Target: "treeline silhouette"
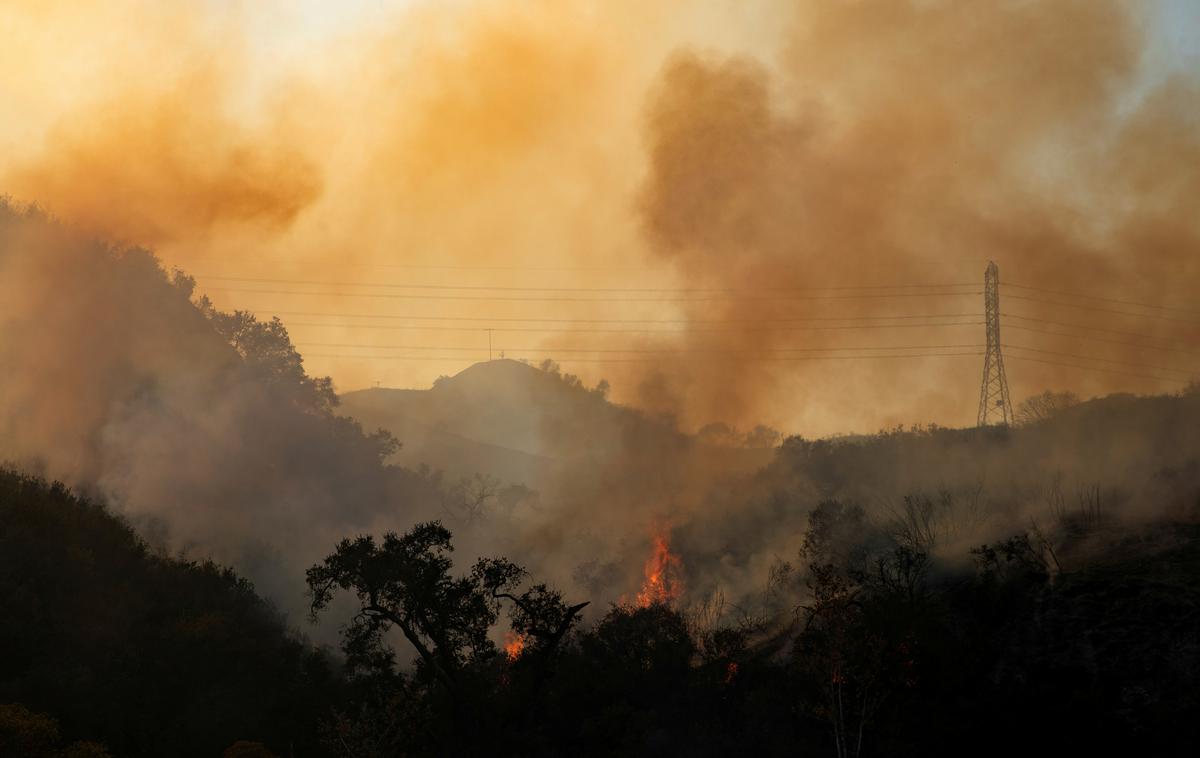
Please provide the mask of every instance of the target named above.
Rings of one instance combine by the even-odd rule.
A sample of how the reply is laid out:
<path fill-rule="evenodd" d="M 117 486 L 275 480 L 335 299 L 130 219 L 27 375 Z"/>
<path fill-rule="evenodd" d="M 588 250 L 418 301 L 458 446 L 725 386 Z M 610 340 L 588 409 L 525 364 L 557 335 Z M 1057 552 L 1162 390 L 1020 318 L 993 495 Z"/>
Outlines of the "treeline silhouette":
<path fill-rule="evenodd" d="M 970 550 L 958 566 L 930 554 L 917 533 L 890 530 L 853 504 L 827 499 L 810 510 L 800 550 L 772 572 L 773 613 L 717 613 L 712 606 L 612 605 L 594 625 L 578 620 L 585 599 L 565 597 L 505 559 L 483 559 L 464 572 L 452 564 L 452 533 L 436 522 L 417 525 L 406 534 L 346 539 L 307 574 L 313 612 L 337 615 L 343 626 L 343 656 L 317 650 L 295 635 L 247 583 L 225 568 L 158 555 L 104 506 L 37 479 L 6 471 L 0 479 L 0 729 L 0 754 L 17 756 L 514 755 L 831 755 L 1185 754 L 1200 736 L 1195 719 L 1200 652 L 1195 633 L 1200 616 L 1200 527 L 1192 520 L 1155 520 L 1136 528 L 1108 529 L 1100 518 L 1072 509 L 1047 530 L 1021 531 Z"/>
<path fill-rule="evenodd" d="M 357 592 L 361 607 L 345 638 L 352 680 L 372 683 L 372 695 L 334 723 L 343 755 L 858 755 L 1065 754 L 1184 754 L 1200 734 L 1187 714 L 1195 710 L 1200 657 L 1193 635 L 1200 598 L 1200 529 L 1195 524 L 1160 523 L 1129 533 L 1104 533 L 1097 523 L 1067 517 L 1054 537 L 1023 532 L 973 549 L 967 571 L 941 565 L 915 541 L 880 529 L 856 506 L 826 500 L 811 512 L 802 550 L 775 575 L 781 595 L 791 586 L 805 599 L 778 615 L 714 623 L 706 609 L 616 604 L 595 624 L 506 656 L 459 628 L 468 619 L 491 625 L 501 607 L 485 566 L 456 581 L 449 578 L 449 534 L 436 525 L 422 525 L 379 550 L 372 541 L 346 542 L 309 576 L 317 611 L 324 607 L 334 584 Z M 414 669 L 401 673 L 380 631 L 377 607 L 396 605 L 392 619 L 432 619 Z M 541 620 L 547 627 L 571 618 L 573 612 L 555 592 Z M 511 633 L 529 633 L 531 615 L 514 602 Z M 429 530 L 439 533 L 435 550 L 412 550 Z M 1061 567 L 1084 550 L 1092 557 L 1074 569 Z"/>

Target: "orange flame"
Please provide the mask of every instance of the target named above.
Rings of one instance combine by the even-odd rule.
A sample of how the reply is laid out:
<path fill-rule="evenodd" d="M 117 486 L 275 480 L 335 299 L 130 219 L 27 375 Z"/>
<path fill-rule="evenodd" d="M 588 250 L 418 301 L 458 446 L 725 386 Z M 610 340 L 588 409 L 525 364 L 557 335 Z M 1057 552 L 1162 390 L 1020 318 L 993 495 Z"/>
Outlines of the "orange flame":
<path fill-rule="evenodd" d="M 724 679 L 724 684 L 729 685 L 735 680 L 739 672 L 739 663 L 731 661 L 727 663 L 725 676 Z"/>
<path fill-rule="evenodd" d="M 523 653 L 526 645 L 527 635 L 510 631 L 506 633 L 504 649 L 507 660 L 511 663 L 517 660 Z"/>
<path fill-rule="evenodd" d="M 644 572 L 645 577 L 641 591 L 636 596 L 637 605 L 644 608 L 657 604 L 670 604 L 680 596 L 683 588 L 680 576 L 682 565 L 681 559 L 670 551 L 669 541 L 666 533 L 660 529 L 653 535 L 653 544 L 651 556 L 645 563 Z"/>

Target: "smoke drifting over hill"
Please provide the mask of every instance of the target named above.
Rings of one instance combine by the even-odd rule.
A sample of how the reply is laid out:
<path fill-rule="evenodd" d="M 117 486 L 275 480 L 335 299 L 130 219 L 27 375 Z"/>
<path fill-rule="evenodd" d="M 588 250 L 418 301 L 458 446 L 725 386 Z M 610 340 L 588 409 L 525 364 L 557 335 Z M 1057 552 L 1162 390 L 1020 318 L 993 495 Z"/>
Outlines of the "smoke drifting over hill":
<path fill-rule="evenodd" d="M 387 446 L 362 434 L 356 424 L 331 416 L 329 387 L 307 379 L 279 327 L 247 325 L 240 319 L 202 313 L 191 301 L 187 279 L 170 280 L 149 251 L 109 247 L 47 223 L 41 216 L 0 205 L 0 270 L 9 288 L 0 312 L 0 358 L 8 368 L 0 385 L 0 459 L 104 497 L 162 548 L 237 564 L 287 609 L 298 609 L 301 590 L 294 584 L 303 560 L 317 556 L 335 533 L 368 527 L 394 496 L 421 503 L 421 483 L 391 474 L 378 464 Z"/>
<path fill-rule="evenodd" d="M 1010 351 L 1015 395 L 1067 387 L 1086 397 L 1121 387 L 1177 389 L 1197 364 L 1188 351 L 1146 352 L 1145 345 L 1185 346 L 1200 334 L 1200 316 L 1167 307 L 1200 281 L 1200 223 L 1190 207 L 1200 188 L 1197 80 L 1146 61 L 1149 19 L 1123 3 L 753 3 L 732 11 L 723 4 L 464 3 L 368 13 L 302 45 L 259 39 L 265 20 L 248 4 L 179 8 L 127 0 L 102 10 L 17 2 L 0 12 L 13 44 L 0 53 L 0 82 L 27 117 L 1 125 L 0 187 L 19 203 L 38 202 L 75 227 L 68 231 L 9 208 L 3 219 L 4 365 L 15 366 L 0 395 L 5 456 L 106 494 L 146 525 L 161 520 L 173 546 L 193 545 L 246 567 L 291 544 L 290 565 L 250 572 L 280 598 L 296 591 L 295 571 L 338 536 L 452 514 L 465 553 L 502 550 L 539 566 L 558 583 L 610 598 L 636 590 L 655 522 L 686 535 L 684 559 L 708 586 L 757 587 L 774 556 L 795 549 L 769 520 L 734 526 L 755 454 L 729 454 L 711 422 L 766 423 L 807 436 L 914 420 L 964 422 L 973 417 L 977 359 L 807 361 L 829 348 L 971 346 L 981 340 L 977 322 L 928 328 L 915 316 L 978 311 L 975 287 L 896 289 L 895 284 L 974 282 L 989 258 L 1020 284 L 1056 290 L 1122 293 L 1114 304 L 1009 288 L 1003 296 L 1025 326 L 1100 318 L 1109 334 L 1088 347 L 1115 375 L 1038 363 L 1047 353 Z M 455 373 L 471 359 L 395 362 L 394 343 L 448 351 L 477 350 L 486 335 L 511 357 L 555 355 L 590 386 L 608 375 L 615 399 L 641 409 L 614 411 L 601 391 L 555 375 L 515 378 L 563 404 L 521 420 L 495 417 L 489 440 L 421 421 L 422 461 L 454 475 L 380 466 L 388 446 L 337 415 L 328 386 L 305 377 L 281 327 L 195 308 L 203 292 L 221 308 L 281 314 L 307 364 L 347 389 L 379 378 L 427 387 L 437 373 Z M 817 485 L 825 470 L 782 473 L 804 484 L 771 486 L 799 519 L 824 494 L 871 501 L 945 486 L 961 495 L 992 474 L 960 482 L 923 453 L 920 476 L 894 475 L 870 490 Z M 454 480 L 472 469 L 458 453 L 535 437 L 540 447 L 504 449 L 504 495 Z M 147 246 L 200 277 L 196 294 L 185 277 L 171 284 L 150 255 L 89 241 L 88 235 Z M 1076 479 L 1138 493 L 1154 467 L 1143 449 L 1130 477 L 1089 470 Z M 447 396 L 470 383 L 460 376 L 428 409 L 485 413 L 496 395 Z M 1019 520 L 1033 496 L 990 494 Z M 1084 337 L 1043 336 L 1042 349 L 1070 353 Z M 355 409 L 368 428 L 391 425 L 385 407 Z M 853 318 L 895 317 L 889 331 L 855 331 Z M 1047 468 L 1018 486 L 1040 488 L 1058 462 L 1050 445 Z M 460 504 L 475 498 L 491 523 L 474 523 Z M 995 451 L 1002 486 L 1020 467 Z"/>
<path fill-rule="evenodd" d="M 859 282 L 973 282 L 990 258 L 1016 281 L 1057 289 L 1102 292 L 1129 281 L 1123 298 L 1158 303 L 1183 296 L 1171 278 L 1196 276 L 1197 227 L 1186 198 L 1196 189 L 1197 173 L 1189 166 L 1167 167 L 1154 146 L 1189 155 L 1198 150 L 1195 97 L 1177 91 L 1196 84 L 1181 79 L 1135 94 L 1142 43 L 1135 19 L 1117 3 L 878 3 L 822 4 L 799 24 L 776 71 L 749 59 L 679 54 L 668 63 L 652 98 L 647 123 L 651 172 L 643 196 L 644 223 L 658 253 L 686 273 L 692 286 L 738 285 L 773 292 Z M 716 360 L 709 367 L 710 384 L 692 389 L 688 402 L 729 408 L 761 374 L 757 366 Z M 932 399 L 924 372 L 875 363 L 852 371 L 864 394 L 873 386 L 917 395 L 925 407 Z M 735 301 L 715 314 L 755 324 L 795 314 L 795 303 Z M 976 311 L 974 299 L 915 298 L 917 303 L 890 301 L 883 311 L 934 312 L 951 303 L 959 310 Z M 729 336 L 728 344 L 777 348 L 794 342 L 793 335 L 749 330 Z M 970 407 L 972 383 L 933 383 L 939 403 Z M 879 301 L 859 300 L 837 305 L 843 316 L 880 314 Z M 1021 363 L 1018 371 L 1047 383 L 1078 381 Z M 1197 333 L 1192 325 L 1159 325 L 1163 341 Z M 1053 319 L 1055 308 L 1019 302 L 1013 311 Z M 1143 362 L 1147 355 L 1130 349 L 1106 357 Z M 1162 182 L 1150 197 L 1140 191 L 1149 175 Z M 1150 242 L 1138 233 L 1149 227 L 1171 237 Z M 974 342 L 974 332 L 960 329 L 951 343 Z M 829 334 L 819 345 L 838 346 L 846 338 Z"/>
<path fill-rule="evenodd" d="M 285 316 L 312 364 L 348 389 L 376 382 L 421 387 L 481 356 L 483 328 L 505 318 L 680 320 L 683 334 L 579 333 L 559 322 L 531 324 L 545 333 L 496 332 L 496 348 L 512 356 L 578 358 L 577 374 L 613 380 L 618 399 L 677 414 L 690 429 L 715 420 L 824 433 L 926 420 L 969 421 L 978 368 L 970 358 L 852 361 L 757 359 L 780 350 L 976 344 L 979 326 L 773 331 L 783 319 L 975 312 L 978 296 L 782 299 L 783 290 L 866 284 L 976 282 L 987 259 L 999 260 L 1005 281 L 1120 296 L 1138 302 L 1177 303 L 1197 284 L 1197 224 L 1189 204 L 1197 189 L 1196 79 L 1147 56 L 1156 9 L 1116 2 L 1018 3 L 633 3 L 416 3 L 394 11 L 350 7 L 342 14 L 240 2 L 167 8 L 140 0 L 97 7 L 21 2 L 6 5 L 3 88 L 24 115 L 1 126 L 0 188 L 113 239 L 156 246 L 165 259 L 189 268 L 221 307 L 335 315 L 323 320 Z M 620 302 L 373 299 L 387 290 L 346 286 L 345 282 L 475 286 L 736 288 L 747 296 L 690 302 L 695 294 Z M 1121 388 L 1172 389 L 1172 382 L 1026 363 L 1012 373 L 1018 397 L 1053 385 L 1089 395 Z M 404 331 L 364 327 L 347 313 L 481 318 L 472 334 L 401 321 Z M 1148 322 L 1092 313 L 1110 328 L 1147 334 L 1159 342 L 1196 338 L 1196 320 Z M 321 349 L 328 344 L 451 346 L 464 360 L 394 361 L 387 350 Z M 1129 346 L 1089 344 L 1089 356 L 1151 366 L 1155 355 Z M 1022 316 L 1080 322 L 1089 313 L 1020 301 Z M 232 283 L 206 274 L 327 282 L 325 286 Z M 1071 353 L 1072 340 L 1014 332 L 1035 348 Z M 1157 374 L 1174 381 L 1196 366 L 1181 358 Z M 579 353 L 583 349 L 685 351 L 668 354 Z M 387 268 L 414 264 L 459 267 L 429 270 Z"/>

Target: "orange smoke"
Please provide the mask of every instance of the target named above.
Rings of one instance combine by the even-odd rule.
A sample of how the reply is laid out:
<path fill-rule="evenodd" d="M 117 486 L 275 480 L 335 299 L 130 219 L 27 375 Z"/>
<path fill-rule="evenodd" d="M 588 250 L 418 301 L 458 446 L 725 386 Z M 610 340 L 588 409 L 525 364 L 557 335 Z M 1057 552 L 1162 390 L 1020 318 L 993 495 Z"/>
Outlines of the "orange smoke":
<path fill-rule="evenodd" d="M 523 653 L 526 646 L 527 638 L 526 634 L 519 633 L 510 631 L 506 633 L 504 649 L 507 661 L 511 663 L 516 661 Z"/>
<path fill-rule="evenodd" d="M 644 571 L 645 577 L 641 591 L 636 596 L 637 605 L 644 608 L 657 604 L 672 604 L 681 594 L 683 589 L 681 580 L 682 560 L 670 551 L 669 540 L 665 530 L 657 530 L 652 538 L 653 544 L 651 555 L 645 564 Z"/>
<path fill-rule="evenodd" d="M 12 117 L 0 120 L 0 194 L 39 204 L 90 233 L 149 246 L 194 275 L 219 308 L 283 315 L 311 373 L 332 375 L 341 390 L 374 385 L 423 387 L 487 355 L 481 329 L 516 319 L 539 325 L 497 332 L 495 347 L 513 357 L 560 359 L 589 386 L 607 378 L 617 401 L 676 416 L 687 429 L 713 422 L 765 424 L 814 436 L 922 421 L 971 424 L 976 410 L 979 361 L 969 357 L 886 360 L 816 359 L 818 353 L 887 347 L 976 344 L 982 333 L 973 319 L 925 322 L 918 315 L 981 312 L 978 296 L 951 294 L 795 295 L 830 287 L 978 282 L 988 260 L 998 261 L 1004 281 L 1093 293 L 1152 303 L 1184 302 L 1200 281 L 1199 133 L 1195 128 L 1200 78 L 1157 48 L 1155 3 L 1094 0 L 1050 2 L 762 2 L 592 0 L 354 3 L 8 0 L 0 3 L 0 91 Z M 1010 331 L 1015 350 L 1081 353 L 1073 338 L 1031 322 L 1076 323 L 1152 336 L 1131 346 L 1090 338 L 1088 357 L 1109 365 L 1099 373 L 1017 352 L 1008 373 L 1017 398 L 1057 387 L 1085 396 L 1123 389 L 1171 387 L 1154 378 L 1105 373 L 1117 363 L 1149 363 L 1148 343 L 1195 342 L 1192 323 L 1098 312 L 1089 317 L 1040 300 L 1006 300 L 1025 326 Z M 684 297 L 551 300 L 540 295 L 387 296 L 361 282 L 384 285 L 713 290 Z M 405 342 L 427 353 L 411 361 L 385 349 L 398 325 L 360 319 L 413 317 Z M 581 320 L 675 323 L 643 333 L 551 327 Z M 323 287 L 231 284 L 225 276 L 325 282 Z M 481 330 L 459 331 L 464 317 L 479 318 Z M 1194 370 L 1177 355 L 1171 374 Z"/>

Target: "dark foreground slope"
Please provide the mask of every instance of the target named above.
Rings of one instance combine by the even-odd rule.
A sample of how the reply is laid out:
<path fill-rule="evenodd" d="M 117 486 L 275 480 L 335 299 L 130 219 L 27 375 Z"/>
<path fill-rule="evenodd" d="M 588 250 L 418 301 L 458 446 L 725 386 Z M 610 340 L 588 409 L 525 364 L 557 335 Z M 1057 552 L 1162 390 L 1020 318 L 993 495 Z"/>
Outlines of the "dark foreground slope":
<path fill-rule="evenodd" d="M 1058 544 L 1059 560 L 1073 567 L 1056 573 L 1052 559 L 1037 550 L 1037 541 L 1016 537 L 992 545 L 1000 550 L 994 561 L 977 551 L 977 575 L 969 582 L 934 583 L 909 616 L 913 676 L 884 708 L 874 734 L 880 744 L 874 754 L 1011 755 L 1189 755 L 1200 738 L 1200 725 L 1193 719 L 1200 706 L 1200 532 L 1196 524 L 1161 522 L 1129 530 L 1106 530 L 1079 537 L 1079 545 Z M 1005 555 L 1003 547 L 1021 545 Z"/>
<path fill-rule="evenodd" d="M 332 672 L 324 657 L 287 633 L 277 614 L 228 570 L 158 556 L 105 508 L 33 479 L 4 472 L 0 485 L 0 706 L 0 747 L 16 715 L 28 728 L 32 711 L 57 718 L 66 739 L 102 742 L 114 756 L 215 755 L 238 740 L 262 742 L 277 755 L 757 755 L 836 754 L 836 737 L 862 746 L 839 754 L 904 756 L 1048 754 L 1189 755 L 1200 725 L 1192 716 L 1200 706 L 1200 528 L 1192 521 L 1158 519 L 1135 527 L 1069 519 L 1051 535 L 1015 532 L 947 562 L 872 520 L 859 508 L 830 501 L 817 505 L 800 528 L 804 549 L 774 583 L 775 613 L 734 608 L 615 605 L 594 624 L 581 623 L 554 650 L 509 659 L 487 644 L 478 656 L 447 649 L 445 659 L 459 665 L 454 692 L 426 670 L 407 666 L 412 651 L 362 657 L 348 683 Z M 456 618 L 433 594 L 413 600 L 436 625 Z M 435 634 L 434 655 L 463 638 Z M 330 608 L 334 622 L 349 622 L 349 607 Z"/>
<path fill-rule="evenodd" d="M 325 657 L 288 633 L 279 615 L 234 573 L 212 564 L 184 562 L 154 554 L 126 524 L 99 505 L 77 497 L 62 488 L 4 470 L 0 480 L 0 703 L 18 703 L 58 720 L 67 738 L 97 741 L 119 756 L 216 756 L 237 740 L 262 741 L 281 754 L 313 755 L 316 748 L 318 723 L 327 713 L 339 687 Z"/>
<path fill-rule="evenodd" d="M 339 722 L 337 751 L 343 755 L 702 756 L 836 756 L 1193 755 L 1200 728 L 1196 720 L 1200 674 L 1200 527 L 1192 523 L 1162 521 L 1132 529 L 1083 526 L 1056 540 L 1052 550 L 1029 533 L 1017 533 L 970 551 L 970 568 L 955 569 L 882 530 L 858 508 L 829 501 L 815 508 L 804 533 L 805 551 L 777 583 L 778 611 L 769 616 L 663 604 L 614 606 L 594 624 L 582 624 L 559 644 L 538 639 L 516 655 L 470 654 L 466 640 L 442 635 L 448 676 L 443 680 L 418 667 L 411 677 L 397 677 L 387 655 L 360 656 L 358 673 L 376 681 L 378 697 Z M 452 623 L 455 614 L 436 604 L 422 611 Z M 332 566 L 361 551 L 347 542 Z"/>
<path fill-rule="evenodd" d="M 1092 537 L 1104 543 L 1091 562 L 1051 579 L 1033 555 L 1017 553 L 965 575 L 921 578 L 909 588 L 843 573 L 845 596 L 806 601 L 796 623 L 766 641 L 739 647 L 713 629 L 692 635 L 701 665 L 672 669 L 665 631 L 639 630 L 646 637 L 631 649 L 650 650 L 643 659 L 608 652 L 621 663 L 598 665 L 586 642 L 569 661 L 576 676 L 562 678 L 553 723 L 581 725 L 568 738 L 576 749 L 589 753 L 585 734 L 607 745 L 593 754 L 652 754 L 663 745 L 688 755 L 871 755 L 876 756 L 1189 755 L 1200 738 L 1200 687 L 1200 527 L 1164 523 L 1133 534 Z M 837 753 L 835 734 L 849 740 L 850 748 Z"/>

